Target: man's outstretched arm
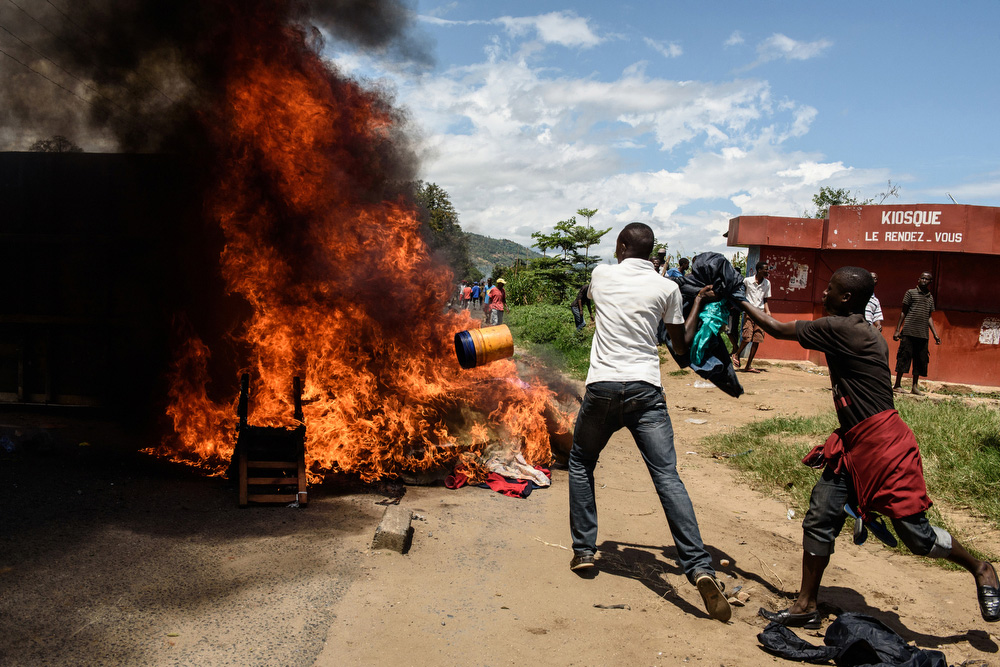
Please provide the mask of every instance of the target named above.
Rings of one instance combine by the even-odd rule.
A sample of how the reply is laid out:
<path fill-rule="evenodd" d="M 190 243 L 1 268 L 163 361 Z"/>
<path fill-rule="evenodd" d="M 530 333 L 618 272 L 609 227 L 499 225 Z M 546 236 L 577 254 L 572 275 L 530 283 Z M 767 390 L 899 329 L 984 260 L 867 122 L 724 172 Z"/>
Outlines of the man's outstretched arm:
<path fill-rule="evenodd" d="M 768 314 L 745 301 L 739 303 L 745 313 L 759 326 L 763 329 L 765 333 L 779 339 L 797 340 L 795 322 L 781 322 L 775 319 Z"/>

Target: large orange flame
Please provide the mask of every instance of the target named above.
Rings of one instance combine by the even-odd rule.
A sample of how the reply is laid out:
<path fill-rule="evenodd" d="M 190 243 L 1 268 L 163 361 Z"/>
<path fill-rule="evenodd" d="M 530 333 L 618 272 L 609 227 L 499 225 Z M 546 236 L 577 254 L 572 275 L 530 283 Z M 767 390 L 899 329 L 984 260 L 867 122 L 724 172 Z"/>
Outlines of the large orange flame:
<path fill-rule="evenodd" d="M 337 74 L 310 49 L 301 31 L 288 28 L 277 32 L 261 18 L 242 31 L 210 133 L 221 154 L 224 176 L 208 194 L 208 212 L 226 234 L 220 265 L 229 290 L 249 302 L 253 312 L 240 335 L 254 391 L 249 422 L 260 425 L 288 425 L 291 418 L 291 377 L 304 377 L 303 409 L 307 430 L 307 462 L 314 475 L 333 469 L 356 473 L 365 480 L 439 468 L 463 460 L 474 470 L 479 457 L 500 445 L 523 453 L 530 464 L 548 463 L 551 454 L 544 412 L 553 394 L 541 383 L 522 383 L 510 359 L 468 371 L 460 370 L 452 347 L 455 332 L 479 326 L 467 313 L 445 312 L 453 275 L 433 260 L 421 236 L 417 213 L 405 200 L 372 196 L 388 171 L 380 160 L 398 127 L 396 112 L 377 94 Z M 221 472 L 232 453 L 235 439 L 236 378 L 230 400 L 214 403 L 206 393 L 208 347 L 193 337 L 179 354 L 169 409 L 175 432 L 158 452 Z"/>

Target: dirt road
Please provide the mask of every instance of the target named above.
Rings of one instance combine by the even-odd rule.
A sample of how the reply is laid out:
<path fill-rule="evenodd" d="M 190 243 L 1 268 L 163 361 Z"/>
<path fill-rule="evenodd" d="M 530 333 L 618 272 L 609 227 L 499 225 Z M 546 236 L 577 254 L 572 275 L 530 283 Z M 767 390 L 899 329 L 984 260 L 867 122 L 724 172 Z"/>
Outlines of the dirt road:
<path fill-rule="evenodd" d="M 786 505 L 748 490 L 699 443 L 702 437 L 752 420 L 783 414 L 811 414 L 831 408 L 827 377 L 817 368 L 767 365 L 763 373 L 741 377 L 748 394 L 734 400 L 664 366 L 663 380 L 677 439 L 681 475 L 693 499 L 705 541 L 730 588 L 740 585 L 751 597 L 727 625 L 706 616 L 697 591 L 683 578 L 652 483 L 626 431 L 613 437 L 597 469 L 600 562 L 595 576 L 584 578 L 570 572 L 566 471 L 554 470 L 552 486 L 519 501 L 480 488 L 408 487 L 400 503 L 415 513 L 413 546 L 407 555 L 368 550 L 386 495 L 348 491 L 334 484 L 314 489 L 308 509 L 236 509 L 234 492 L 221 481 L 200 479 L 163 464 L 97 457 L 78 443 L 55 445 L 43 485 L 30 476 L 39 454 L 3 461 L 3 532 L 0 537 L 0 663 L 7 665 L 455 665 L 603 665 L 607 664 L 741 666 L 782 664 L 759 649 L 756 635 L 766 624 L 755 615 L 759 606 L 783 607 L 797 589 L 801 517 L 788 518 Z M 980 620 L 970 575 L 938 568 L 869 543 L 859 548 L 843 539 L 824 582 L 823 597 L 831 607 L 873 614 L 919 646 L 942 649 L 952 664 L 1000 665 L 996 629 Z M 995 532 L 969 523 L 979 546 L 999 553 Z M 823 640 L 804 630 L 800 635 L 818 644 Z"/>

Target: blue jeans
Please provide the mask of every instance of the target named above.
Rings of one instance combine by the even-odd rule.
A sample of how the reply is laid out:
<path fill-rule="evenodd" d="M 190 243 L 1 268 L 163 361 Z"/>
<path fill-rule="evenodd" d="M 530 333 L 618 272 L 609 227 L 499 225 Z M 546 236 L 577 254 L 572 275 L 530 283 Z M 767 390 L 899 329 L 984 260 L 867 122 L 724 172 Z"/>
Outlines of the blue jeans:
<path fill-rule="evenodd" d="M 612 435 L 623 427 L 629 429 L 648 469 L 666 516 L 669 528 L 678 552 L 678 559 L 689 580 L 704 572 L 714 575 L 710 557 L 703 544 L 692 503 L 677 472 L 672 427 L 662 390 L 647 382 L 600 382 L 589 384 L 576 421 L 573 444 L 569 458 L 570 523 L 574 552 L 578 554 L 595 554 L 597 538 L 597 512 L 594 488 L 594 471 L 600 454 Z"/>

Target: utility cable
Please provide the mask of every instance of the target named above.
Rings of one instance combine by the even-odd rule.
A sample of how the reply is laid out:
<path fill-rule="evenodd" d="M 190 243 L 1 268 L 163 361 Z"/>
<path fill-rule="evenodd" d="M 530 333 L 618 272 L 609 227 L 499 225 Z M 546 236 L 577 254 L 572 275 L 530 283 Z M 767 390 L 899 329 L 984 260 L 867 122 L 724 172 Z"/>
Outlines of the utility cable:
<path fill-rule="evenodd" d="M 33 47 L 4 26 L 0 24 L 0 29 L 8 34 L 45 60 L 51 63 L 61 71 L 77 81 L 97 95 L 112 104 L 124 113 L 129 114 L 130 112 L 115 101 L 105 95 L 85 81 L 81 79 L 64 68 L 50 58 Z"/>
<path fill-rule="evenodd" d="M 59 35 L 54 32 L 20 5 L 13 0 L 6 0 L 12 5 L 56 39 L 65 45 L 72 49 Z M 67 21 L 89 39 L 92 44 L 97 44 L 97 40 L 85 30 L 60 8 L 53 4 L 50 0 L 45 1 L 61 14 Z M 176 104 L 177 102 L 165 93 L 152 82 L 144 77 L 137 74 L 137 76 L 158 93 L 171 103 Z M 182 72 L 181 74 L 190 81 L 190 79 Z"/>
<path fill-rule="evenodd" d="M 0 48 L 0 53 L 10 58 L 27 69 L 60 88 L 76 97 L 87 104 L 93 105 L 93 102 L 82 97 L 75 92 L 69 89 L 40 72 L 34 69 L 29 65 L 23 62 L 14 56 L 1 49 Z"/>

